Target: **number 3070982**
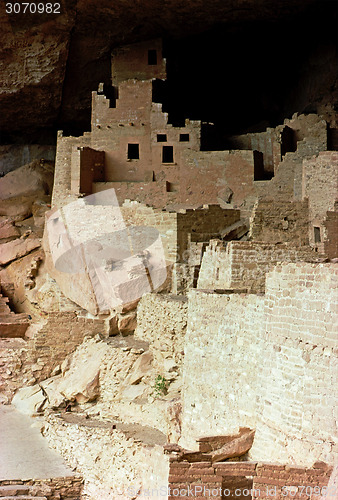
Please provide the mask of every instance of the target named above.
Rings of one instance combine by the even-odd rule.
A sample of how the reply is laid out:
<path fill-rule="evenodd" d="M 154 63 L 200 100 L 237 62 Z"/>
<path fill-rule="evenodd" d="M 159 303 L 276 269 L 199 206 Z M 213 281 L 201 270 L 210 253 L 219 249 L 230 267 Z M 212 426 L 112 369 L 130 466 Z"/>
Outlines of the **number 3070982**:
<path fill-rule="evenodd" d="M 16 3 L 6 2 L 6 13 L 9 14 L 61 14 L 61 3 L 47 3 L 45 4 L 41 2 L 39 3 L 29 2 L 25 3 L 25 2 L 21 3 L 15 2 Z"/>

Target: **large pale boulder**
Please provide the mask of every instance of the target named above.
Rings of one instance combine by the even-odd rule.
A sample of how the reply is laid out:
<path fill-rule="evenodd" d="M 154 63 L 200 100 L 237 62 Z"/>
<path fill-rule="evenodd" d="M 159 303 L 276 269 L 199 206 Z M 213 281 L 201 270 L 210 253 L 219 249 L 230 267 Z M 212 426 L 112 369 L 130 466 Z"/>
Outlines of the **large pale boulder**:
<path fill-rule="evenodd" d="M 48 398 L 49 406 L 58 407 L 65 401 L 75 401 L 80 404 L 94 400 L 99 396 L 100 390 L 99 378 L 101 364 L 105 355 L 109 352 L 109 346 L 105 343 L 96 341 L 92 339 L 83 344 L 67 364 L 67 368 L 63 375 L 51 378 L 41 384 Z"/>
<path fill-rule="evenodd" d="M 42 390 L 40 386 L 37 383 L 36 385 L 22 388 L 17 391 L 12 401 L 12 405 L 16 407 L 20 412 L 25 414 L 32 415 L 39 412 L 43 410 L 45 404 L 47 399 Z"/>

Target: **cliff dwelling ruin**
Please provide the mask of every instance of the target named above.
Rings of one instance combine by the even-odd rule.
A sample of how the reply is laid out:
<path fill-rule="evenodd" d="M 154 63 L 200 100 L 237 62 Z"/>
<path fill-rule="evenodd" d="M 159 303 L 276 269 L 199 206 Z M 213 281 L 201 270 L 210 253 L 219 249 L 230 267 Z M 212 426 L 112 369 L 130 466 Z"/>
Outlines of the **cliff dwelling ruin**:
<path fill-rule="evenodd" d="M 0 177 L 0 498 L 36 500 L 108 500 L 145 498 L 266 500 L 287 498 L 329 500 L 338 497 L 337 375 L 338 277 L 338 189 L 337 56 L 331 44 L 337 10 L 334 2 L 296 1 L 279 2 L 246 0 L 229 2 L 229 10 L 217 1 L 194 8 L 188 2 L 184 9 L 177 0 L 161 9 L 157 2 L 129 2 L 126 10 L 105 1 L 94 14 L 92 2 L 71 2 L 58 12 L 41 12 L 41 18 L 25 17 L 22 3 L 9 2 L 19 13 L 5 11 L 6 48 L 2 51 L 4 91 L 0 95 L 7 126 L 1 122 Z M 274 32 L 286 37 L 275 42 L 281 53 L 266 49 L 264 65 L 260 63 L 259 47 Z M 310 49 L 302 55 L 289 51 L 293 44 L 285 33 L 298 25 L 297 41 Z M 319 26 L 316 41 L 311 40 L 307 27 Z M 295 71 L 295 83 L 290 83 L 282 72 Z M 18 102 L 21 107 L 24 126 L 18 120 Z M 247 61 L 238 57 L 245 48 Z"/>

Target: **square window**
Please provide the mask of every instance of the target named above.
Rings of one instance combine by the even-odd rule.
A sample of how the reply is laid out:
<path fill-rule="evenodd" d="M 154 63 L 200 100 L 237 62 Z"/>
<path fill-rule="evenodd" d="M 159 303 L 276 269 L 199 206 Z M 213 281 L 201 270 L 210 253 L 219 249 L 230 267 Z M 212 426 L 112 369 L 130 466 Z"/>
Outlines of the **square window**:
<path fill-rule="evenodd" d="M 167 135 L 165 134 L 157 134 L 157 142 L 167 142 Z"/>
<path fill-rule="evenodd" d="M 128 144 L 128 159 L 139 159 L 139 144 L 135 144 L 132 143 Z"/>
<path fill-rule="evenodd" d="M 173 155 L 173 146 L 163 146 L 162 149 L 162 162 L 165 163 L 172 163 L 174 162 Z"/>
<path fill-rule="evenodd" d="M 180 134 L 179 139 L 180 142 L 189 142 L 190 138 L 189 139 L 189 134 Z"/>
<path fill-rule="evenodd" d="M 157 65 L 157 51 L 155 49 L 152 49 L 148 50 L 148 65 Z"/>

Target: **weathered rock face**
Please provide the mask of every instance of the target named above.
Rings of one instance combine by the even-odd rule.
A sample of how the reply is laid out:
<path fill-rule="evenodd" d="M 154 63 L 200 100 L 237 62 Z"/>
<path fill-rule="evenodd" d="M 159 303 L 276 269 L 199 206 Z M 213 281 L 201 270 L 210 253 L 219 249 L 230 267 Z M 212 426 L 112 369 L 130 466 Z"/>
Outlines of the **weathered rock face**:
<path fill-rule="evenodd" d="M 0 200 L 7 200 L 15 197 L 24 196 L 39 196 L 51 193 L 53 185 L 54 175 L 54 166 L 53 162 L 41 160 L 42 161 L 34 161 L 29 164 L 23 166 L 15 172 L 10 172 L 2 178 L 0 180 Z M 7 216 L 11 214 L 3 214 Z"/>
<path fill-rule="evenodd" d="M 317 3 L 313 0 L 287 0 L 277 3 L 273 0 L 233 0 L 225 2 L 221 0 L 186 2 L 179 0 L 170 0 L 164 3 L 160 0 L 145 0 L 141 2 L 130 0 L 103 0 L 98 3 L 93 0 L 71 0 L 62 3 L 61 14 L 6 14 L 5 1 L 0 5 L 0 41 L 1 79 L 0 106 L 5 119 L 1 121 L 2 132 L 10 134 L 25 130 L 26 134 L 43 127 L 53 127 L 70 123 L 82 127 L 90 105 L 90 90 L 96 90 L 98 82 L 108 80 L 111 48 L 118 45 L 160 36 L 176 39 L 192 34 L 198 34 L 218 23 L 227 22 L 231 31 L 239 22 L 266 21 L 272 22 L 289 18 Z"/>

